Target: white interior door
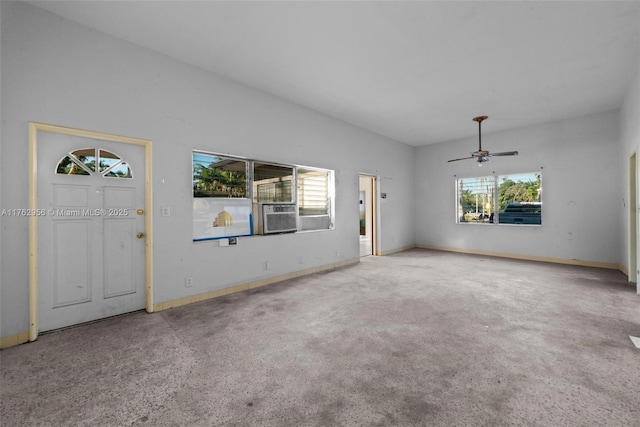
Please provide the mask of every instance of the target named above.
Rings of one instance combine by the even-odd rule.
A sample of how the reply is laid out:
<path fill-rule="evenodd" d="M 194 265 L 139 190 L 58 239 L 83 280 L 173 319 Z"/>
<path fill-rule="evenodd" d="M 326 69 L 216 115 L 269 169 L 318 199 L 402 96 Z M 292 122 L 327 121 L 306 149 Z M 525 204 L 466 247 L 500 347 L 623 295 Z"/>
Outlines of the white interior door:
<path fill-rule="evenodd" d="M 143 309 L 145 305 L 144 183 L 145 179 L 144 146 L 51 133 L 41 133 L 38 138 L 37 156 L 38 178 L 37 184 L 38 226 L 38 322 L 40 332 Z"/>

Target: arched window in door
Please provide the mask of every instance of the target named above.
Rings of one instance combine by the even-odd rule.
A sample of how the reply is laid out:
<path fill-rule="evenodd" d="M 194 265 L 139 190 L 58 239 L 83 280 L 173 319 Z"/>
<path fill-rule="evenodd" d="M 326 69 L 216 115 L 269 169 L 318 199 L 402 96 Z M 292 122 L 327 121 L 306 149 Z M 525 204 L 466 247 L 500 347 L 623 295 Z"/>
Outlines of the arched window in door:
<path fill-rule="evenodd" d="M 93 176 L 98 174 L 107 178 L 133 178 L 131 169 L 128 165 L 121 157 L 114 153 L 100 148 L 85 148 L 72 151 L 57 163 L 56 174 Z"/>

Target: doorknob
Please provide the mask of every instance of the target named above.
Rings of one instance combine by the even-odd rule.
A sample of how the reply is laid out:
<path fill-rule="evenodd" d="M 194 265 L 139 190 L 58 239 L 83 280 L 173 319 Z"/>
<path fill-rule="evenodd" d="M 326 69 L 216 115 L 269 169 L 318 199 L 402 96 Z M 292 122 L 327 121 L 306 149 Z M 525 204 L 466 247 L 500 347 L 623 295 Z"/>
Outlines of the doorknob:
<path fill-rule="evenodd" d="M 137 235 L 136 235 L 138 239 L 142 239 L 144 237 L 144 233 L 140 232 L 138 232 Z"/>

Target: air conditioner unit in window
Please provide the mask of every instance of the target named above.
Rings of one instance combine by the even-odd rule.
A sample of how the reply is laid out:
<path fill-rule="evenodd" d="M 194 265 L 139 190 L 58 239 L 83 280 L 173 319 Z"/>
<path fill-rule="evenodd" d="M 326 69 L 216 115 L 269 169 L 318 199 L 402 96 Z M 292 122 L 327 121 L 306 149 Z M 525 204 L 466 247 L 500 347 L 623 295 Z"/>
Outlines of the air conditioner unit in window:
<path fill-rule="evenodd" d="M 277 203 L 272 204 L 268 203 L 264 203 L 260 205 L 260 212 L 258 224 L 258 234 L 269 234 L 291 232 L 297 231 L 297 209 L 295 204 L 290 204 Z"/>

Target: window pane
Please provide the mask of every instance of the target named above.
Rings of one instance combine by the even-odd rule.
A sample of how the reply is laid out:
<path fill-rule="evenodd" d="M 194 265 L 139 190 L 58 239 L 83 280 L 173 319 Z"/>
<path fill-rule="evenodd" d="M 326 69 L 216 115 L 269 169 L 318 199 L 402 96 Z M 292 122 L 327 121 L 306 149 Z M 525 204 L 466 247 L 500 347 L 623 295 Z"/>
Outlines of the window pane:
<path fill-rule="evenodd" d="M 494 219 L 495 181 L 493 176 L 471 178 L 461 179 L 457 181 L 458 185 L 458 216 L 458 223 L 492 223 Z"/>
<path fill-rule="evenodd" d="M 332 171 L 319 169 L 301 168 L 297 168 L 298 206 L 299 220 L 300 230 L 321 230 L 331 229 L 333 224 L 332 200 L 334 192 Z"/>
<path fill-rule="evenodd" d="M 103 172 L 120 161 L 120 157 L 108 151 L 100 149 L 99 152 L 99 172 Z"/>
<path fill-rule="evenodd" d="M 293 202 L 293 193 L 292 189 L 293 177 L 293 167 L 288 167 L 264 163 L 254 162 L 254 181 L 253 185 L 254 191 L 254 201 L 262 203 L 286 203 Z"/>
<path fill-rule="evenodd" d="M 91 175 L 88 171 L 79 164 L 75 157 L 73 159 L 69 156 L 67 156 L 59 162 L 56 169 L 56 173 L 60 174 L 75 175 Z"/>
<path fill-rule="evenodd" d="M 89 148 L 87 149 L 81 149 L 73 151 L 70 155 L 72 156 L 82 164 L 89 170 L 92 172 L 96 172 L 96 159 L 95 148 Z"/>
<path fill-rule="evenodd" d="M 242 160 L 208 154 L 198 153 L 193 153 L 193 197 L 215 197 L 246 198 L 247 194 L 247 162 Z"/>
<path fill-rule="evenodd" d="M 328 171 L 323 171 L 298 168 L 298 194 L 299 216 L 314 215 L 328 215 L 329 213 Z"/>
<path fill-rule="evenodd" d="M 126 162 L 122 162 L 114 167 L 103 175 L 106 177 L 127 178 L 132 178 L 132 174 L 130 169 Z"/>
<path fill-rule="evenodd" d="M 505 175 L 498 177 L 498 216 L 500 224 L 510 224 L 541 225 L 542 210 L 541 195 L 542 190 L 540 173 L 526 173 L 522 174 Z"/>

